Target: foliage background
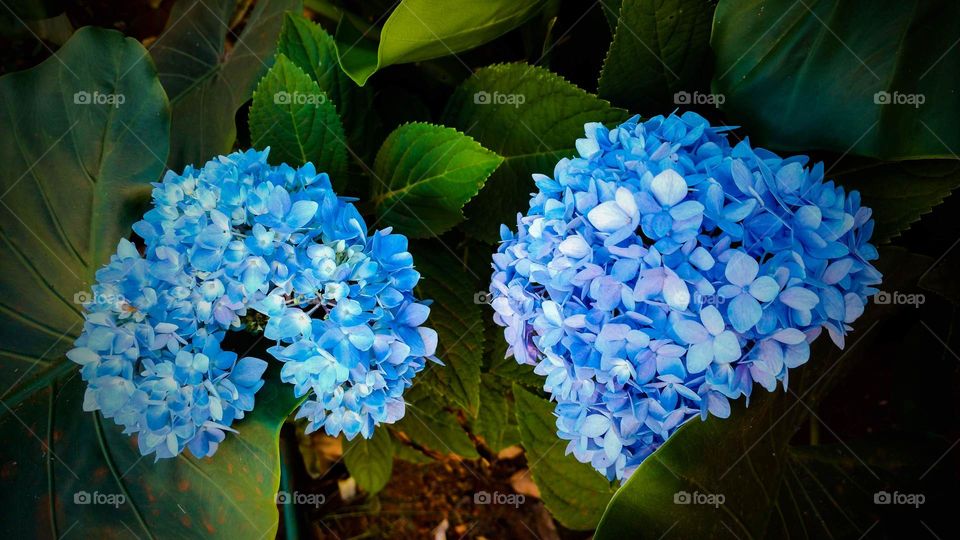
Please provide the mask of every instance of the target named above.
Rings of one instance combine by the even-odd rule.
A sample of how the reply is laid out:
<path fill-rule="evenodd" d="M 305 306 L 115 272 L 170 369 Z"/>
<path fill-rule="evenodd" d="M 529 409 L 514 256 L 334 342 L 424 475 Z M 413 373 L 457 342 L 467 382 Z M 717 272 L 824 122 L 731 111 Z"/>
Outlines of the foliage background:
<path fill-rule="evenodd" d="M 953 191 L 960 182 L 958 111 L 960 16 L 949 2 L 616 0 L 333 2 L 197 0 L 63 2 L 3 2 L 0 18 L 5 44 L 0 46 L 2 151 L 0 323 L 0 430 L 6 439 L 0 459 L 2 530 L 18 536 L 96 535 L 105 537 L 422 536 L 441 529 L 447 536 L 561 538 L 596 537 L 833 537 L 950 535 L 958 469 L 956 314 L 959 224 Z M 585 121 L 615 122 L 634 112 L 649 116 L 680 108 L 696 110 L 716 124 L 743 125 L 734 135 L 778 150 L 810 153 L 827 163 L 828 176 L 863 193 L 878 222 L 886 291 L 926 295 L 922 306 L 870 306 L 844 353 L 822 346 L 786 392 L 759 397 L 724 421 L 691 422 L 617 491 L 593 470 L 564 455 L 536 377 L 508 359 L 482 299 L 498 225 L 524 209 L 532 172 L 549 173 L 558 158 L 570 154 Z M 232 149 L 270 144 L 274 159 L 323 163 L 343 194 L 357 196 L 372 228 L 392 225 L 418 240 L 411 246 L 424 279 L 420 294 L 435 300 L 431 322 L 440 332 L 444 368 L 425 372 L 408 394 L 408 417 L 372 440 L 347 443 L 303 436 L 287 417 L 296 403 L 274 377 L 258 396 L 258 408 L 212 459 L 142 460 L 126 436 L 80 408 L 83 387 L 61 355 L 80 329 L 76 294 L 142 210 L 149 187 L 166 167 L 178 169 Z M 107 115 L 71 105 L 73 93 L 93 88 L 125 94 L 129 103 Z M 328 99 L 316 106 L 281 108 L 271 98 L 277 91 L 322 92 Z M 720 508 L 674 504 L 674 493 L 696 491 L 726 495 Z M 881 106 L 872 98 L 878 90 L 926 96 L 923 106 Z M 474 504 L 477 492 L 520 493 L 529 497 L 520 507 Z M 874 505 L 879 491 L 925 494 L 921 507 Z M 127 502 L 119 507 L 76 504 L 77 492 L 124 493 Z M 324 505 L 276 504 L 276 490 L 324 495 Z M 524 95 L 523 105 L 482 105 L 473 98 L 478 91 Z M 678 102 L 678 94 L 723 96 L 723 104 Z M 410 148 L 438 169 L 417 170 Z"/>

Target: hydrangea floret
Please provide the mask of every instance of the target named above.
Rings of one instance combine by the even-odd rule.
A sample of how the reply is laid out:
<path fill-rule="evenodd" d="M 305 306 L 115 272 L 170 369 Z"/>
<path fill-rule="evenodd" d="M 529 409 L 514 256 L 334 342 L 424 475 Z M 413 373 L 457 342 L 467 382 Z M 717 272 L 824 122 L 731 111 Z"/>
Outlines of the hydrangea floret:
<path fill-rule="evenodd" d="M 577 157 L 557 162 L 553 176 L 533 175 L 536 186 L 527 215 L 518 215 L 516 232 L 501 226 L 502 243 L 494 257 L 491 290 L 495 321 L 503 327 L 509 351 L 519 363 L 533 365 L 556 404 L 558 437 L 568 441 L 567 451 L 612 479 L 626 478 L 684 422 L 696 416 L 729 417 L 731 400 L 750 397 L 755 382 L 770 392 L 788 385 L 789 370 L 807 362 L 811 344 L 825 328 L 836 346 L 843 347 L 844 338 L 883 276 L 870 264 L 879 254 L 869 242 L 874 226 L 869 208 L 861 207 L 859 194 L 825 181 L 822 162 L 808 168 L 806 156 L 782 157 L 744 141 L 731 146 L 725 127 L 714 127 L 696 113 L 639 120 L 637 116 L 610 130 L 598 122 L 585 124 L 585 137 L 576 141 Z"/>
<path fill-rule="evenodd" d="M 318 173 L 310 162 L 299 168 L 267 164 L 268 151 L 249 150 L 215 158 L 199 169 L 188 167 L 180 175 L 171 171 L 152 189 L 153 206 L 133 228 L 143 242 L 142 251 L 130 240 L 122 239 L 112 260 L 97 272 L 91 298 L 85 304 L 85 328 L 67 357 L 81 366 L 81 376 L 88 383 L 83 406 L 86 411 L 97 411 L 136 435 L 141 454 L 165 458 L 176 456 L 187 447 L 197 458 L 214 454 L 233 423 L 254 408 L 254 396 L 263 385 L 266 360 L 221 349 L 226 333 L 254 329 L 276 344 L 267 350 L 282 366 L 281 377 L 298 397 L 308 396 L 297 415 L 308 419 L 308 432 L 323 428 L 328 434 L 371 437 L 377 424 L 394 422 L 404 415 L 403 393 L 436 350 L 437 332 L 422 326 L 431 310 L 411 292 L 420 278 L 407 247 L 407 238 L 386 229 L 369 234 L 364 220 L 349 199 L 336 196 L 326 173 Z"/>

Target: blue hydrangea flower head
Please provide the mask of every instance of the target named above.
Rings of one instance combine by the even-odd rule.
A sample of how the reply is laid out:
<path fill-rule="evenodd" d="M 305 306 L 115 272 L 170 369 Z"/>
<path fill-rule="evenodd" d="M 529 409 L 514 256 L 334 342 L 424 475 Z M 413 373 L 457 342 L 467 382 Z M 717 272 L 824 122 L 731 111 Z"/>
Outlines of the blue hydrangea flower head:
<path fill-rule="evenodd" d="M 138 436 L 140 452 L 162 458 L 177 456 L 187 447 L 197 457 L 212 455 L 233 423 L 254 408 L 254 395 L 262 387 L 267 361 L 221 349 L 226 333 L 254 329 L 277 344 L 267 351 L 282 364 L 281 377 L 298 397 L 307 398 L 297 416 L 309 418 L 308 432 L 323 427 L 328 434 L 371 437 L 376 424 L 395 422 L 404 415 L 403 392 L 436 351 L 437 334 L 424 326 L 430 308 L 412 295 L 419 278 L 404 237 L 385 229 L 369 234 L 363 219 L 351 202 L 334 194 L 327 174 L 317 173 L 311 163 L 299 168 L 268 165 L 267 152 L 248 151 L 217 157 L 199 169 L 188 167 L 180 174 L 170 172 L 153 188 L 153 206 L 133 228 L 144 244 L 142 252 L 129 240 L 121 240 L 116 255 L 96 275 L 92 301 L 86 304 L 84 331 L 67 357 L 79 365 L 87 387 L 84 410 L 96 410 Z"/>
<path fill-rule="evenodd" d="M 491 286 L 495 321 L 503 327 L 509 354 L 544 377 L 544 388 L 556 403 L 558 437 L 568 441 L 567 451 L 614 480 L 626 477 L 682 424 L 695 416 L 729 417 L 731 400 L 750 397 L 755 382 L 769 391 L 788 384 L 788 371 L 808 361 L 811 343 L 825 329 L 839 347 L 883 276 L 870 264 L 879 254 L 869 241 L 873 228 L 870 209 L 861 206 L 859 194 L 825 181 L 822 163 L 807 167 L 807 156 L 782 157 L 744 141 L 731 146 L 723 127 L 713 127 L 699 115 L 689 112 L 640 121 L 637 116 L 610 130 L 597 122 L 585 124 L 585 137 L 576 141 L 577 157 L 559 160 L 552 176 L 534 175 L 536 187 L 527 214 L 518 215 L 516 233 L 503 225 Z"/>

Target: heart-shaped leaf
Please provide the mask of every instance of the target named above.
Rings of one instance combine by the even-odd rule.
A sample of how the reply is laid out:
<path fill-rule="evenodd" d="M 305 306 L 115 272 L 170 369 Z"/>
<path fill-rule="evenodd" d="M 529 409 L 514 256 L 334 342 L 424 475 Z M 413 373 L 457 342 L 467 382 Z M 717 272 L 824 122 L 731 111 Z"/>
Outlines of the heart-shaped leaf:
<path fill-rule="evenodd" d="M 168 163 L 171 169 L 178 171 L 187 165 L 200 166 L 216 155 L 228 153 L 233 147 L 237 133 L 235 119 L 237 110 L 250 99 L 258 81 L 272 63 L 284 12 L 301 10 L 301 0 L 276 0 L 256 3 L 246 20 L 242 31 L 237 37 L 230 26 L 237 10 L 249 7 L 247 3 L 234 0 L 182 0 L 173 5 L 167 27 L 151 47 L 150 52 L 173 109 L 171 148 Z"/>

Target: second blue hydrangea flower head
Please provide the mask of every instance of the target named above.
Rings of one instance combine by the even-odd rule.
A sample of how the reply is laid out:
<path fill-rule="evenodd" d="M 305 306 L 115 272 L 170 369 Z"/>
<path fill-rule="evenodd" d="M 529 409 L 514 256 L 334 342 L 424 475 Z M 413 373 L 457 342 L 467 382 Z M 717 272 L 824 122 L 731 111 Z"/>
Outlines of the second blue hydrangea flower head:
<path fill-rule="evenodd" d="M 309 396 L 297 416 L 309 418 L 308 432 L 323 427 L 328 434 L 371 437 L 375 425 L 394 422 L 404 415 L 403 393 L 436 350 L 437 334 L 423 325 L 430 309 L 412 295 L 419 278 L 405 237 L 384 229 L 369 235 L 363 219 L 352 204 L 334 194 L 328 177 L 309 164 L 297 169 L 266 164 L 267 152 L 248 151 L 219 157 L 199 169 L 189 167 L 180 175 L 170 172 L 153 190 L 153 207 L 133 228 L 146 244 L 142 255 L 130 241 L 122 240 L 112 261 L 98 272 L 83 332 L 68 357 L 82 366 L 81 375 L 88 385 L 83 408 L 96 411 L 124 426 L 127 433 L 137 433 L 141 453 L 173 457 L 187 448 L 198 457 L 212 455 L 234 421 L 251 411 L 269 361 L 283 361 L 281 377 L 298 397 Z M 243 356 L 221 349 L 226 332 L 246 330 L 259 332 L 277 344 L 268 350 L 275 360 Z"/>
<path fill-rule="evenodd" d="M 822 163 L 808 168 L 806 156 L 783 158 L 743 141 L 731 147 L 723 128 L 713 127 L 699 115 L 688 113 L 640 121 L 635 117 L 611 130 L 598 123 L 585 125 L 586 137 L 575 142 L 579 157 L 559 161 L 552 176 L 534 175 L 537 188 L 527 213 L 518 217 L 516 233 L 504 226 L 491 287 L 495 317 L 517 362 L 533 365 L 556 403 L 558 436 L 569 441 L 567 451 L 613 479 L 627 476 L 685 421 L 695 416 L 730 416 L 730 399 L 749 398 L 755 382 L 769 391 L 788 384 L 789 370 L 808 361 L 810 343 L 825 329 L 839 347 L 882 276 L 870 263 L 879 255 L 869 241 L 873 227 L 870 209 L 861 206 L 859 195 L 824 181 Z"/>

